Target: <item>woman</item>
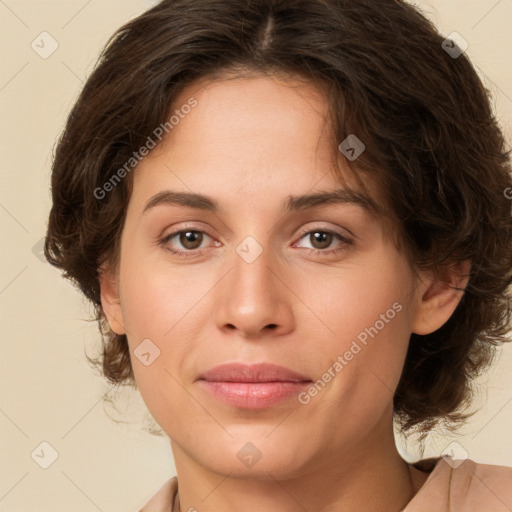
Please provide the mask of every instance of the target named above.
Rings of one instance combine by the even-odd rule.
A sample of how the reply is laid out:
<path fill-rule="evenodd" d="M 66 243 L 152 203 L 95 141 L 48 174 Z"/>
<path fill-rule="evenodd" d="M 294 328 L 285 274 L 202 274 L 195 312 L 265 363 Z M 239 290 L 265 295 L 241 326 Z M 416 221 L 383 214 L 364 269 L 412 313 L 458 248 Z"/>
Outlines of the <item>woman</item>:
<path fill-rule="evenodd" d="M 273 0 L 166 0 L 124 26 L 112 37 L 72 111 L 56 151 L 52 177 L 53 202 L 45 248 L 46 258 L 74 281 L 95 306 L 103 335 L 104 353 L 98 362 L 109 382 L 135 384 L 156 421 L 170 438 L 177 472 L 146 504 L 141 511 L 303 511 L 366 510 L 379 511 L 510 510 L 512 468 L 445 456 L 409 464 L 397 453 L 392 422 L 398 420 L 402 433 L 420 432 L 420 443 L 439 422 L 454 428 L 467 420 L 472 380 L 491 361 L 494 347 L 507 340 L 511 317 L 512 221 L 506 191 L 511 188 L 510 162 L 485 89 L 460 46 L 443 36 L 413 7 L 400 1 Z"/>

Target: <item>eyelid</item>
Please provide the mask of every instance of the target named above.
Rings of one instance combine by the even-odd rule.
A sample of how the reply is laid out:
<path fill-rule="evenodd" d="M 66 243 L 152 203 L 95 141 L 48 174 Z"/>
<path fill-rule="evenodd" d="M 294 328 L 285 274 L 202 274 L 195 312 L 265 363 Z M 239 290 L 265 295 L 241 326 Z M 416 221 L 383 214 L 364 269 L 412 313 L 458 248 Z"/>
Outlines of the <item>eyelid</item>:
<path fill-rule="evenodd" d="M 332 228 L 324 226 L 318 225 L 311 226 L 305 227 L 298 232 L 294 237 L 301 237 L 306 234 L 310 233 L 315 230 L 324 232 L 328 232 L 339 236 L 349 242 L 350 237 L 356 238 L 354 234 L 347 228 L 342 228 L 349 233 L 349 237 L 338 232 L 337 228 Z M 161 240 L 163 238 L 168 238 L 176 235 L 184 231 L 190 230 L 191 231 L 201 232 L 207 234 L 210 238 L 215 239 L 215 236 L 206 228 L 199 227 L 196 225 L 188 226 L 190 225 L 183 225 L 175 229 L 167 234 L 162 234 L 166 232 L 164 231 L 159 237 L 158 235 L 157 240 Z"/>
<path fill-rule="evenodd" d="M 327 232 L 334 234 L 348 241 L 352 239 L 352 238 L 356 238 L 351 231 L 346 228 L 332 228 L 320 225 L 315 225 L 306 227 L 302 230 L 295 236 L 301 237 L 306 234 L 316 231 Z M 340 229 L 347 231 L 348 235 L 345 235 L 339 232 Z"/>
<path fill-rule="evenodd" d="M 187 223 L 194 223 L 199 221 L 185 221 L 185 224 L 179 224 L 178 227 L 174 227 L 170 232 L 166 234 L 167 228 L 163 230 L 161 234 L 157 236 L 157 240 L 160 239 L 169 237 L 169 236 L 178 234 L 184 231 L 193 231 L 205 233 L 212 238 L 216 238 L 210 231 L 207 227 L 204 227 L 197 224 L 190 225 Z"/>

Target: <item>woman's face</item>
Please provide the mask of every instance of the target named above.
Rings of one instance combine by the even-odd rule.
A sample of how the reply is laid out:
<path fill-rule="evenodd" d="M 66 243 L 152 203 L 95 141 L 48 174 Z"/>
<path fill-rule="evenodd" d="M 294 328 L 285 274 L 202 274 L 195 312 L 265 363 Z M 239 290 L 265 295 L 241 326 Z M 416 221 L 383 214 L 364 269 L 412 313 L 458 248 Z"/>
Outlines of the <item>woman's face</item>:
<path fill-rule="evenodd" d="M 122 236 L 118 289 L 120 303 L 116 318 L 117 332 L 127 334 L 137 385 L 152 415 L 172 440 L 175 458 L 224 474 L 282 478 L 300 474 L 338 455 L 348 461 L 391 441 L 392 398 L 402 371 L 419 297 L 406 257 L 397 251 L 382 220 L 363 204 L 350 200 L 331 202 L 297 200 L 300 196 L 337 191 L 343 186 L 334 176 L 325 115 L 327 102 L 313 86 L 260 77 L 197 83 L 185 90 L 174 104 L 181 114 L 163 145 L 148 155 L 134 172 L 134 187 Z M 262 368 L 251 371 L 211 371 L 225 363 L 280 365 L 294 374 Z M 170 194 L 188 194 L 188 206 L 184 199 Z"/>

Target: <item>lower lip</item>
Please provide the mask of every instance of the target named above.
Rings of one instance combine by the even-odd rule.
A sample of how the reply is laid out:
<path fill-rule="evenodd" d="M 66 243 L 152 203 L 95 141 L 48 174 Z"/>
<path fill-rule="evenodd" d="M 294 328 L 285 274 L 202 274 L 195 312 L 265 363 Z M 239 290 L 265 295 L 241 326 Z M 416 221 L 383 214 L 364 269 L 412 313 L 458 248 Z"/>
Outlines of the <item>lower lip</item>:
<path fill-rule="evenodd" d="M 231 382 L 222 382 L 201 380 L 201 382 L 209 393 L 219 400 L 234 406 L 249 409 L 260 409 L 269 407 L 300 393 L 311 382 L 265 382 L 253 383 Z"/>

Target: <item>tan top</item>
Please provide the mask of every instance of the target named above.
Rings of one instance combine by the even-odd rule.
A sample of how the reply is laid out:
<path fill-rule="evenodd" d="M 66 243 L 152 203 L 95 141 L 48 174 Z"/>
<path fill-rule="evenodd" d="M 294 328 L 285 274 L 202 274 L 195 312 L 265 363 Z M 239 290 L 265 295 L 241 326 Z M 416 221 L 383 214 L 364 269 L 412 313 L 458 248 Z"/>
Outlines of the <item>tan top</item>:
<path fill-rule="evenodd" d="M 512 512 L 512 467 L 478 463 L 470 459 L 462 461 L 450 459 L 451 463 L 440 457 L 427 459 L 412 464 L 414 468 L 431 473 L 427 479 L 413 498 L 401 512 Z M 138 512 L 180 512 L 178 508 L 178 484 L 177 477 L 171 477 L 157 492 Z"/>

